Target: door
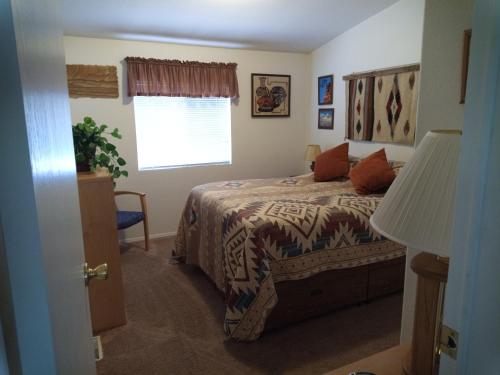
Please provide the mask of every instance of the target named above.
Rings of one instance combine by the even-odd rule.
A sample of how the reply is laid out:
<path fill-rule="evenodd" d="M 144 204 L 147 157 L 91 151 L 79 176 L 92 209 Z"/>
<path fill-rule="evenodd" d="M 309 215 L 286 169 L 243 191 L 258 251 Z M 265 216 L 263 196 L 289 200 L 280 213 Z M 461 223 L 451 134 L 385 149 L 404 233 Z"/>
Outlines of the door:
<path fill-rule="evenodd" d="M 83 247 L 73 151 L 61 29 L 58 16 L 59 4 L 53 0 L 26 1 L 18 0 L 0 0 L 0 38 L 2 49 L 2 60 L 0 64 L 0 157 L 1 165 L 0 194 L 0 314 L 5 352 L 9 369 L 12 374 L 95 374 L 88 302 L 82 274 L 83 261 Z"/>
<path fill-rule="evenodd" d="M 500 210 L 500 6 L 499 0 L 476 0 L 473 19 L 471 51 L 459 173 L 453 241 L 444 311 L 444 323 L 459 332 L 458 355 L 456 361 L 445 355 L 441 356 L 440 374 L 500 374 L 500 232 L 499 228 Z"/>

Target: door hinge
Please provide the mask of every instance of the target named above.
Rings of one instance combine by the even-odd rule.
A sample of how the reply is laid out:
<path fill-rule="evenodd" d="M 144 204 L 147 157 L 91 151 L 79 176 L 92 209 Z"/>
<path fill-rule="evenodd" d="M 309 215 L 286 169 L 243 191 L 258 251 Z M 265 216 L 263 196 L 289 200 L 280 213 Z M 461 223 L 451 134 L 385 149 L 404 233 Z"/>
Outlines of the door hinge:
<path fill-rule="evenodd" d="M 459 333 L 453 329 L 445 325 L 442 325 L 439 346 L 439 354 L 445 353 L 446 354 L 453 359 L 457 359 L 457 355 L 459 340 Z"/>

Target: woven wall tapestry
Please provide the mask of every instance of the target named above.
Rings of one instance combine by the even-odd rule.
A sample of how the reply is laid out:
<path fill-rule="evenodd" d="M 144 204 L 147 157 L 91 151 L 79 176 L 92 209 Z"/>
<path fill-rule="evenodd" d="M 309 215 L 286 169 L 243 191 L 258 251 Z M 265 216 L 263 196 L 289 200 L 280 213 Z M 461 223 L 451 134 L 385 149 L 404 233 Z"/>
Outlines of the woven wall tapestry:
<path fill-rule="evenodd" d="M 413 145 L 415 137 L 417 104 L 419 89 L 419 64 L 362 73 L 357 73 L 342 77 L 349 82 L 346 86 L 347 103 L 346 120 L 347 138 L 351 140 L 396 143 Z"/>

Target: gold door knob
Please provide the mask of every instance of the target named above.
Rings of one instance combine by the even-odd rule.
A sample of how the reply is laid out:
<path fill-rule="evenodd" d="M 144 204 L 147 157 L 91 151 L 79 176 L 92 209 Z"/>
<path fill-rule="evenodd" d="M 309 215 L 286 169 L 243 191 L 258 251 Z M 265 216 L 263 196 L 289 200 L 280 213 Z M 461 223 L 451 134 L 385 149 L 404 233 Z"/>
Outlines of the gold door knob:
<path fill-rule="evenodd" d="M 90 268 L 87 263 L 85 263 L 83 273 L 84 271 L 84 276 L 85 284 L 88 285 L 89 281 L 94 278 L 98 280 L 106 280 L 108 277 L 108 267 L 107 263 L 104 263 L 95 267 L 96 268 Z"/>

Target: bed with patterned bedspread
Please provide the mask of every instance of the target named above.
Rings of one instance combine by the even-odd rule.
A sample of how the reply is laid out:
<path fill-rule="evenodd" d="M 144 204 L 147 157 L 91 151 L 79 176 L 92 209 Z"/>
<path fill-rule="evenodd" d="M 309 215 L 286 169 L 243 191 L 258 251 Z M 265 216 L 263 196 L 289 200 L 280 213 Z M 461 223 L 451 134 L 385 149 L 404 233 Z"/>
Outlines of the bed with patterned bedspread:
<path fill-rule="evenodd" d="M 382 237 L 371 228 L 369 219 L 383 195 L 358 196 L 349 179 L 327 182 L 314 182 L 312 174 L 290 178 L 229 181 L 205 184 L 194 188 L 188 198 L 177 232 L 175 254 L 186 263 L 199 266 L 225 295 L 226 311 L 224 326 L 225 332 L 234 339 L 248 341 L 257 339 L 264 329 L 266 318 L 278 301 L 275 284 L 283 281 L 303 279 L 327 270 L 350 268 L 401 257 L 406 254 L 403 247 Z"/>

